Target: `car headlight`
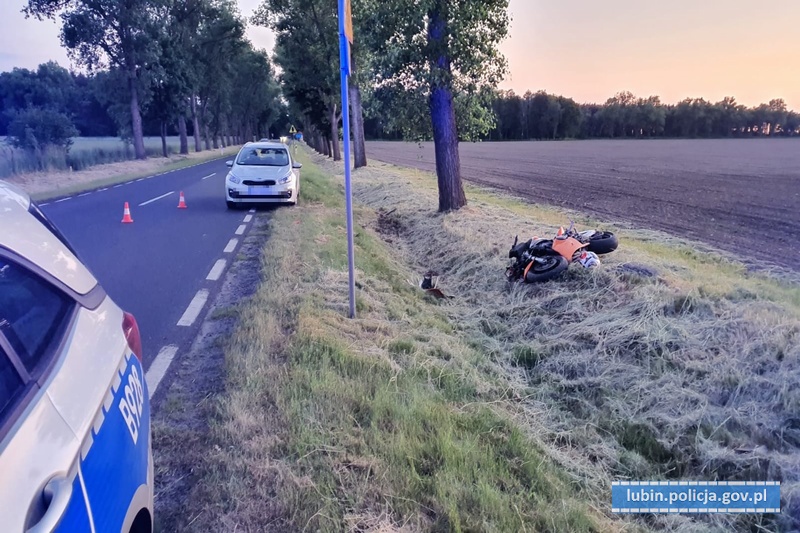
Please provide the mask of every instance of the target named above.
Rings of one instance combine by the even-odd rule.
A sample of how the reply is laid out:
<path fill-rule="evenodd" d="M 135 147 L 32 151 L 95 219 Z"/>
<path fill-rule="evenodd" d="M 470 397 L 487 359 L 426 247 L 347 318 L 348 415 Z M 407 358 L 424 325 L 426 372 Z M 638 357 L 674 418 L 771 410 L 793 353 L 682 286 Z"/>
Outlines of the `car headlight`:
<path fill-rule="evenodd" d="M 280 185 L 281 184 L 285 184 L 289 183 L 293 176 L 293 175 L 294 174 L 290 173 L 288 174 L 279 180 Z"/>
<path fill-rule="evenodd" d="M 235 176 L 231 173 L 229 173 L 227 177 L 227 179 L 231 182 L 236 184 L 240 184 L 241 182 L 240 178 L 239 178 Z"/>

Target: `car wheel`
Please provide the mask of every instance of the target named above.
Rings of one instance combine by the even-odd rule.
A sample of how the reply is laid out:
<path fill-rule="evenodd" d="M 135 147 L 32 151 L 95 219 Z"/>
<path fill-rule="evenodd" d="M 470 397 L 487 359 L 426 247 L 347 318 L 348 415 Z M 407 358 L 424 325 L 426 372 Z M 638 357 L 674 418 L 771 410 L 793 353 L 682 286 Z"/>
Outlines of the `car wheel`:
<path fill-rule="evenodd" d="M 236 202 L 228 201 L 226 199 L 227 208 L 230 209 L 238 209 L 239 207 L 237 203 Z"/>

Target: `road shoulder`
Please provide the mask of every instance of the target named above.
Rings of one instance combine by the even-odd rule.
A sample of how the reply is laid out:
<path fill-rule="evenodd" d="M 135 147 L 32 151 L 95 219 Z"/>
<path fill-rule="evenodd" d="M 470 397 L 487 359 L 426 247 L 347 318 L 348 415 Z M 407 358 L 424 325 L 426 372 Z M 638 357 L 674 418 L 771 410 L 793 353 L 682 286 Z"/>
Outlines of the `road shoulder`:
<path fill-rule="evenodd" d="M 204 488 L 198 485 L 198 468 L 205 463 L 212 442 L 209 423 L 213 423 L 218 397 L 225 392 L 225 347 L 238 324 L 240 311 L 252 296 L 259 285 L 261 252 L 268 238 L 268 214 L 255 215 L 254 224 L 239 247 L 236 255 L 223 279 L 222 286 L 209 306 L 197 335 L 189 350 L 179 354 L 155 397 L 153 408 L 153 430 L 156 489 L 156 522 L 158 531 L 178 531 L 190 526 L 193 519 L 203 511 L 203 504 L 207 499 L 192 496 Z"/>

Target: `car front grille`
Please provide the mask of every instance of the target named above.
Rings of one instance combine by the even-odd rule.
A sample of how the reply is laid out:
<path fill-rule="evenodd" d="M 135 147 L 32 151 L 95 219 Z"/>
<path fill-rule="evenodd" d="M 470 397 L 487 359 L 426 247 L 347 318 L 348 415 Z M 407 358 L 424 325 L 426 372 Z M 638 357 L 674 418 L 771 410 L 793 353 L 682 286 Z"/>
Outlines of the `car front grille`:
<path fill-rule="evenodd" d="M 248 186 L 275 186 L 277 182 L 273 180 L 261 181 L 246 180 L 242 182 L 242 184 Z"/>
<path fill-rule="evenodd" d="M 232 189 L 229 189 L 229 194 L 231 198 L 263 199 L 287 199 L 291 198 L 292 194 L 291 190 L 275 194 L 251 194 L 241 193 Z"/>

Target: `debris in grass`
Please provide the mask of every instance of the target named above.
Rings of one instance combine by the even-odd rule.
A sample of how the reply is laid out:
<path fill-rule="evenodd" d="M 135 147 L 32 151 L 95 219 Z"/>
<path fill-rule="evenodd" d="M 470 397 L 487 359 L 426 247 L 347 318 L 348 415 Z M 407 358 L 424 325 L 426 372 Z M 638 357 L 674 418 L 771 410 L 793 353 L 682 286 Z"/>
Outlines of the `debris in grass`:
<path fill-rule="evenodd" d="M 444 294 L 438 287 L 438 278 L 439 274 L 432 271 L 430 271 L 425 273 L 419 286 L 428 293 L 439 299 L 448 299 L 453 297 Z"/>
<path fill-rule="evenodd" d="M 630 263 L 625 263 L 617 266 L 616 269 L 619 272 L 625 274 L 632 274 L 637 275 L 643 277 L 651 278 L 657 276 L 657 272 L 652 268 L 642 265 Z"/>

